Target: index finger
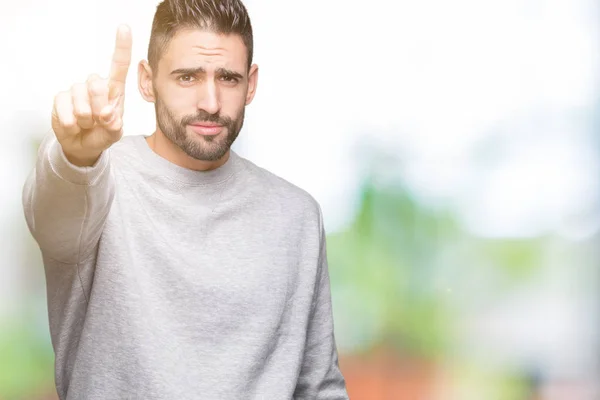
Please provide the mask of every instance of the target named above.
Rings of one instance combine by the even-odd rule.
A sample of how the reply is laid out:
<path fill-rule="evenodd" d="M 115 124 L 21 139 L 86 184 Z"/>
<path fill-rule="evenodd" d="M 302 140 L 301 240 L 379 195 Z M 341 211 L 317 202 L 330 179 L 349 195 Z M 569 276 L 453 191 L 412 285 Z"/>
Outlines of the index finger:
<path fill-rule="evenodd" d="M 131 60 L 132 46 L 132 42 L 131 31 L 127 25 L 121 25 L 118 29 L 116 38 L 116 42 L 111 65 L 111 69 L 109 77 L 109 84 L 113 90 L 116 89 L 122 89 L 124 88 L 128 71 Z"/>

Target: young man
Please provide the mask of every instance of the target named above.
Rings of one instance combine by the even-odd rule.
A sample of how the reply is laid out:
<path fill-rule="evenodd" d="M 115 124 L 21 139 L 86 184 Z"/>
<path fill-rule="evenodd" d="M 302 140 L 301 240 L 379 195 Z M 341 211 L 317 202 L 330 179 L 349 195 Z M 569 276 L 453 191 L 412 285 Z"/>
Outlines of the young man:
<path fill-rule="evenodd" d="M 344 378 L 340 372 L 334 335 L 325 236 L 320 205 L 306 192 L 229 150 L 243 124 L 245 106 L 251 103 L 257 87 L 258 69 L 252 62 L 253 37 L 249 16 L 239 0 L 165 0 L 159 5 L 154 18 L 147 59 L 138 64 L 139 90 L 144 99 L 155 104 L 157 129 L 151 136 L 121 136 L 125 81 L 131 57 L 131 33 L 125 25 L 119 28 L 109 79 L 94 76 L 56 96 L 52 117 L 53 132 L 42 143 L 35 168 L 24 186 L 23 201 L 27 223 L 42 252 L 46 274 L 50 329 L 56 357 L 56 384 L 60 399 L 268 399 L 348 399 Z"/>

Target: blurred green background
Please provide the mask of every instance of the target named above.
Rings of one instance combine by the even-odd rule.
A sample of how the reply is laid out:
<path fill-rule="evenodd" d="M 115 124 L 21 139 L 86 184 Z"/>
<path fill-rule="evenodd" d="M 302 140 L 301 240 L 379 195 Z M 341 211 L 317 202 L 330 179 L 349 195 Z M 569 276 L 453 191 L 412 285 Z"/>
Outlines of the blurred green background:
<path fill-rule="evenodd" d="M 308 190 L 322 204 L 326 228 L 336 334 L 341 365 L 352 400 L 588 400 L 600 398 L 600 320 L 600 278 L 597 267 L 600 220 L 600 118 L 598 53 L 599 2 L 590 0 L 377 1 L 368 4 L 337 1 L 273 2 L 250 0 L 246 2 L 255 28 L 256 60 L 262 68 L 256 101 L 248 108 L 245 126 L 234 148 L 238 153 Z M 134 60 L 143 59 L 155 3 L 108 0 L 62 0 L 49 5 L 41 0 L 10 4 L 0 17 L 4 50 L 18 56 L 0 67 L 0 74 L 9 77 L 0 96 L 2 127 L 0 194 L 0 399 L 55 399 L 52 349 L 49 338 L 43 270 L 37 248 L 25 227 L 19 191 L 33 164 L 38 141 L 49 128 L 49 112 L 54 94 L 93 72 L 106 70 L 116 24 L 127 21 L 134 32 Z M 139 99 L 134 76 L 128 83 L 126 133 L 152 133 L 154 123 L 153 108 Z M 40 61 L 59 57 L 65 61 L 46 66 L 40 80 Z M 68 43 L 81 50 L 56 49 L 55 43 Z M 91 13 L 98 17 L 92 22 L 74 17 Z M 49 33 L 42 37 L 37 33 L 45 27 Z"/>

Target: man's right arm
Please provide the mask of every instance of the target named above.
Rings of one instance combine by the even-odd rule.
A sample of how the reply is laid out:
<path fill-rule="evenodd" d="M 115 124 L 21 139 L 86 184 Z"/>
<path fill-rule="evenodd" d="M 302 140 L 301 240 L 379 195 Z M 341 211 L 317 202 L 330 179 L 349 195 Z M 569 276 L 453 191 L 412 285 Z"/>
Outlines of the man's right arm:
<path fill-rule="evenodd" d="M 75 264 L 94 254 L 115 192 L 114 183 L 110 173 L 109 150 L 103 152 L 93 166 L 77 166 L 68 161 L 54 133 L 50 133 L 44 139 L 39 149 L 35 167 L 25 182 L 22 198 L 25 216 L 29 229 L 44 255 L 62 263 Z"/>
<path fill-rule="evenodd" d="M 131 34 L 127 26 L 119 27 L 109 78 L 104 80 L 97 75 L 91 75 L 86 82 L 73 85 L 69 91 L 60 92 L 55 98 L 52 114 L 52 132 L 45 137 L 39 149 L 35 167 L 25 183 L 22 200 L 28 226 L 44 255 L 62 263 L 72 264 L 80 262 L 95 254 L 99 239 L 115 193 L 115 185 L 112 178 L 109 147 L 122 137 L 125 80 L 131 59 Z"/>

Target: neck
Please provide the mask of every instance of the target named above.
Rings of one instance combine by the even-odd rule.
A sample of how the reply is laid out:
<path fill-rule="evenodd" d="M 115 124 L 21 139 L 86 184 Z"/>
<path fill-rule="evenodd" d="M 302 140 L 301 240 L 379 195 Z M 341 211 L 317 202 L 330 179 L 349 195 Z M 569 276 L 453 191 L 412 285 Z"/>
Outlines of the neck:
<path fill-rule="evenodd" d="M 146 138 L 146 140 L 150 148 L 157 154 L 163 158 L 181 167 L 196 171 L 209 171 L 220 167 L 228 160 L 230 153 L 230 149 L 221 159 L 214 161 L 205 161 L 192 158 L 171 141 L 158 129 L 154 133 Z"/>

